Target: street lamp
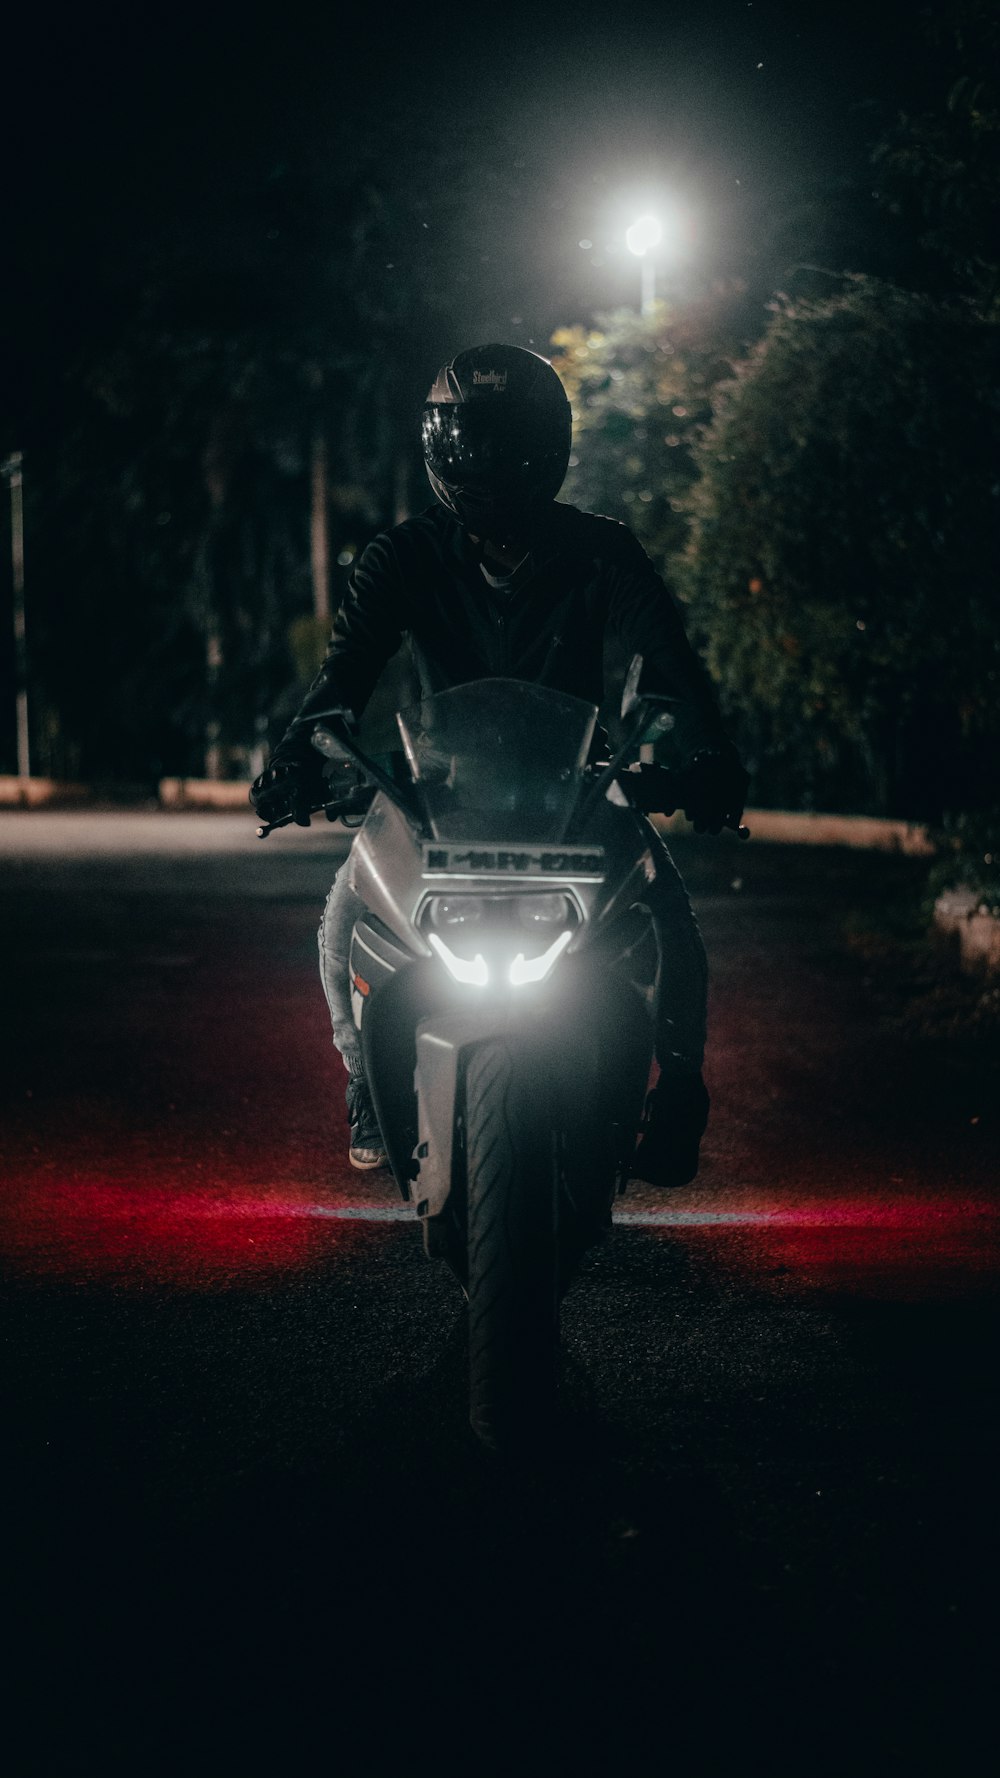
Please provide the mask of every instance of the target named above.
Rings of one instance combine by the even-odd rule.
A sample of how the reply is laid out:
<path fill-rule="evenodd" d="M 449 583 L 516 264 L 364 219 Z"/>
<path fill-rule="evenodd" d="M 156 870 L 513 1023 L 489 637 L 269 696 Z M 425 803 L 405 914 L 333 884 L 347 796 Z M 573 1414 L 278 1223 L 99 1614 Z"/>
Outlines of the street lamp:
<path fill-rule="evenodd" d="M 23 491 L 23 455 L 16 450 L 0 466 L 0 471 L 9 484 L 11 508 L 11 534 L 13 593 L 13 625 L 14 629 L 17 768 L 18 778 L 25 781 L 30 774 L 27 655 L 25 618 Z"/>
<path fill-rule="evenodd" d="M 663 229 L 660 220 L 650 212 L 639 217 L 626 231 L 625 237 L 627 248 L 641 260 L 641 314 L 645 317 L 652 312 L 655 294 L 655 262 L 648 256 L 651 250 L 660 244 L 663 236 Z"/>
<path fill-rule="evenodd" d="M 662 241 L 663 229 L 659 218 L 651 213 L 644 213 L 625 232 L 626 247 L 641 261 L 641 314 L 644 318 L 649 316 L 653 310 L 655 295 L 655 262 L 649 255 Z M 655 752 L 652 743 L 645 743 L 639 748 L 640 760 L 649 765 L 655 761 Z"/>

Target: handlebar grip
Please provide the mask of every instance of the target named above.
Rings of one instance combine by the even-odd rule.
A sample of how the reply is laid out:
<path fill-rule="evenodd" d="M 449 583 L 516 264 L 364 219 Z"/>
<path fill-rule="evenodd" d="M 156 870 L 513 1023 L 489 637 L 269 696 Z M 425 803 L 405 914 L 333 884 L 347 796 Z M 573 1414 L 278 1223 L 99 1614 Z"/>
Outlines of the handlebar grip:
<path fill-rule="evenodd" d="M 295 817 L 291 813 L 273 822 L 260 825 L 256 831 L 257 837 L 263 839 L 276 830 L 292 824 Z"/>
<path fill-rule="evenodd" d="M 298 822 L 294 812 L 290 811 L 271 823 L 264 823 L 257 828 L 256 833 L 258 838 L 265 838 L 274 831 L 292 824 L 309 825 Z M 310 805 L 309 812 L 310 817 L 320 811 L 324 807 L 323 803 L 315 806 Z"/>

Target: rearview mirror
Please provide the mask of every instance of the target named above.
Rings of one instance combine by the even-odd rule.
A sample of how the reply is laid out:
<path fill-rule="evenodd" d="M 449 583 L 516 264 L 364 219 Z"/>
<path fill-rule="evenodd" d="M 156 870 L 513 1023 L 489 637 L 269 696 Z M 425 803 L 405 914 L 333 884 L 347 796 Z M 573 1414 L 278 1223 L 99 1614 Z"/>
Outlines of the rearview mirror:
<path fill-rule="evenodd" d="M 623 721 L 631 715 L 637 706 L 639 699 L 638 689 L 643 666 L 643 656 L 638 653 L 632 657 L 624 683 L 621 704 L 621 716 Z"/>
<path fill-rule="evenodd" d="M 321 724 L 317 724 L 311 737 L 311 744 L 328 759 L 337 762 L 354 762 L 356 756 L 333 731 Z"/>
<path fill-rule="evenodd" d="M 643 690 L 641 684 L 644 663 L 642 654 L 636 654 L 632 658 L 623 687 L 621 714 L 623 722 L 631 718 L 639 732 L 633 736 L 633 743 L 643 744 L 654 741 L 673 729 L 675 720 L 672 712 L 681 700 L 667 695 Z"/>

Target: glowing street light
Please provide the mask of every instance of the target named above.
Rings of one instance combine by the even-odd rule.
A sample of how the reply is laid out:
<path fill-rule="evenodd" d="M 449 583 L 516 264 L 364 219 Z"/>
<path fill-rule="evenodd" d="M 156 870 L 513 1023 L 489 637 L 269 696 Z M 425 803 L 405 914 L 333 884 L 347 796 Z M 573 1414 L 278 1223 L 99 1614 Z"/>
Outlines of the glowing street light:
<path fill-rule="evenodd" d="M 641 314 L 646 317 L 652 310 L 655 296 L 655 262 L 649 256 L 651 250 L 659 245 L 663 237 L 663 229 L 660 220 L 650 212 L 639 217 L 626 231 L 625 238 L 628 249 L 641 260 Z"/>
<path fill-rule="evenodd" d="M 629 250 L 638 256 L 643 256 L 653 247 L 657 246 L 662 239 L 663 231 L 661 221 L 653 214 L 645 214 L 629 227 L 626 233 L 626 242 Z"/>

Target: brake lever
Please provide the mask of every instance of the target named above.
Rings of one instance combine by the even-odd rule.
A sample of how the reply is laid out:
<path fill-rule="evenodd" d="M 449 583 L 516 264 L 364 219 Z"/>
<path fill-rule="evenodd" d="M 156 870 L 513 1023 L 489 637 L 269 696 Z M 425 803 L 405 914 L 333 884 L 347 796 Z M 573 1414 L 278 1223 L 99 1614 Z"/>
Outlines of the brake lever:
<path fill-rule="evenodd" d="M 256 837 L 263 839 L 269 836 L 269 834 L 279 829 L 295 823 L 295 815 L 291 812 L 271 823 L 264 823 L 256 828 Z M 310 807 L 309 812 L 310 818 L 324 810 L 328 805 L 322 803 Z"/>
<path fill-rule="evenodd" d="M 366 813 L 358 806 L 351 807 L 351 797 L 320 803 L 316 805 L 310 805 L 309 812 L 310 817 L 324 812 L 328 821 L 332 822 L 347 814 L 361 814 Z M 265 838 L 274 831 L 295 823 L 295 814 L 290 812 L 278 820 L 258 826 L 256 833 L 258 838 Z"/>
<path fill-rule="evenodd" d="M 256 837 L 263 839 L 267 837 L 273 832 L 292 823 L 295 818 L 290 814 L 273 822 L 258 826 L 256 830 Z"/>

